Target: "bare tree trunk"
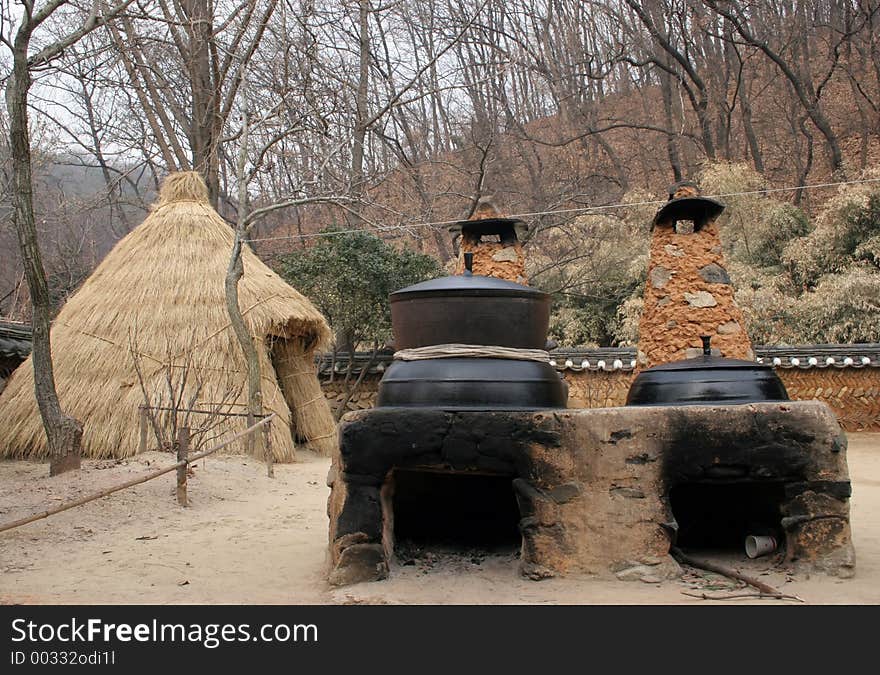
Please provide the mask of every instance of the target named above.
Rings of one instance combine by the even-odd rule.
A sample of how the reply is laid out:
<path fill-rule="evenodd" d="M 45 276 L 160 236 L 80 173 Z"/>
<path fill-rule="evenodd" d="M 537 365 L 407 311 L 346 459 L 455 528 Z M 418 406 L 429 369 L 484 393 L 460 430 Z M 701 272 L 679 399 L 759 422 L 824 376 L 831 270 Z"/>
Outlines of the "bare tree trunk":
<path fill-rule="evenodd" d="M 728 9 L 715 0 L 706 0 L 705 4 L 730 21 L 740 35 L 748 44 L 761 50 L 778 68 L 788 80 L 794 93 L 811 121 L 824 137 L 829 151 L 832 175 L 838 178 L 846 179 L 846 175 L 842 153 L 837 135 L 832 128 L 831 124 L 823 109 L 819 96 L 818 90 L 814 90 L 813 84 L 807 73 L 801 77 L 796 71 L 796 66 L 786 61 L 781 54 L 773 50 L 767 41 L 752 33 L 749 28 L 749 24 L 742 19 L 742 10 L 732 6 Z M 834 60 L 839 57 L 835 53 Z"/>
<path fill-rule="evenodd" d="M 763 158 L 755 131 L 752 122 L 752 111 L 750 99 L 746 89 L 746 83 L 744 82 L 740 85 L 739 96 L 742 109 L 741 116 L 745 133 L 755 169 L 762 174 L 764 173 L 764 167 Z"/>
<path fill-rule="evenodd" d="M 682 180 L 682 172 L 680 156 L 678 148 L 678 136 L 674 130 L 672 78 L 667 72 L 661 71 L 659 75 L 661 83 L 661 88 L 664 110 L 664 119 L 665 125 L 668 130 L 666 147 L 668 159 L 673 172 L 673 177 L 675 182 Z"/>
<path fill-rule="evenodd" d="M 248 137 L 248 121 L 245 113 L 241 139 L 241 148 L 237 164 L 237 176 L 239 192 L 235 238 L 225 281 L 225 290 L 227 309 L 231 324 L 241 347 L 247 365 L 248 385 L 248 409 L 247 426 L 251 427 L 262 413 L 262 400 L 259 359 L 253 338 L 247 328 L 239 306 L 238 283 L 243 275 L 242 244 L 247 234 L 247 180 L 245 174 L 245 165 L 247 157 Z M 248 435 L 247 448 L 249 453 L 253 453 L 255 436 L 262 438 L 262 435 Z"/>
<path fill-rule="evenodd" d="M 189 22 L 187 29 L 189 40 L 187 63 L 192 90 L 192 115 L 190 135 L 193 167 L 204 176 L 212 206 L 217 209 L 219 199 L 219 173 L 218 136 L 219 101 L 214 79 L 216 68 L 212 65 L 211 44 L 213 37 L 213 18 L 211 9 L 207 0 L 184 0 L 182 5 Z"/>
<path fill-rule="evenodd" d="M 368 115 L 367 111 L 369 86 L 370 50 L 369 21 L 370 13 L 370 0 L 359 0 L 359 75 L 356 96 L 356 116 L 352 150 L 351 187 L 353 195 L 358 199 L 353 206 L 356 216 L 356 225 L 360 220 L 359 215 L 362 209 L 362 201 L 364 190 L 364 162 Z"/>
<path fill-rule="evenodd" d="M 31 33 L 30 26 L 23 23 L 13 45 L 13 71 L 7 82 L 6 101 L 9 118 L 13 179 L 13 219 L 18 239 L 23 267 L 27 281 L 33 309 L 32 322 L 32 361 L 34 373 L 35 395 L 47 438 L 50 456 L 50 476 L 80 468 L 82 424 L 63 413 L 56 391 L 50 345 L 50 317 L 51 305 L 46 277 L 38 244 L 33 205 L 33 194 L 31 152 L 28 125 L 28 95 L 31 83 L 28 59 L 28 49 Z"/>
<path fill-rule="evenodd" d="M 798 121 L 799 128 L 806 140 L 807 148 L 806 157 L 803 163 L 799 162 L 798 186 L 805 185 L 813 164 L 814 154 L 814 140 L 812 135 L 806 125 L 807 116 L 801 116 Z M 809 196 L 804 190 L 800 190 L 795 193 L 794 204 L 800 207 L 805 198 L 809 201 Z"/>

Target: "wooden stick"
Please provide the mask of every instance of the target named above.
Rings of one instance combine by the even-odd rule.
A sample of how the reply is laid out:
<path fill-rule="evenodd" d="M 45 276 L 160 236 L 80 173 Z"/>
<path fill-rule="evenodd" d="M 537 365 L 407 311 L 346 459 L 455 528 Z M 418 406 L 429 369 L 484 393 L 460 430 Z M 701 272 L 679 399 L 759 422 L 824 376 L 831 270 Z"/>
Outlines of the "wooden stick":
<path fill-rule="evenodd" d="M 177 462 L 171 466 L 158 470 L 147 475 L 107 489 L 40 513 L 12 522 L 0 525 L 0 532 L 4 532 L 48 517 L 95 500 L 133 486 L 144 483 L 157 477 L 177 470 L 181 463 Z M 194 462 L 218 451 L 252 432 L 270 421 L 275 415 L 274 413 L 245 430 L 231 437 L 213 448 L 204 451 L 189 458 L 189 462 Z"/>
<path fill-rule="evenodd" d="M 793 595 L 771 595 L 760 592 L 749 592 L 711 595 L 704 592 L 694 592 L 682 591 L 682 594 L 691 597 L 707 600 L 722 600 L 748 598 L 781 599 L 789 599 L 804 603 L 803 599 Z"/>
<path fill-rule="evenodd" d="M 274 479 L 274 460 L 273 451 L 271 445 L 271 436 L 270 425 L 267 425 L 263 427 L 264 441 L 263 448 L 265 453 L 267 469 L 267 476 Z"/>
<path fill-rule="evenodd" d="M 139 406 L 145 410 L 152 410 L 163 411 L 196 413 L 229 417 L 247 417 L 249 413 L 243 413 L 227 412 L 215 410 L 208 410 L 189 408 L 181 408 L 158 406 Z M 254 417 L 261 418 L 267 417 L 269 414 L 255 414 Z M 238 404 L 227 404 L 230 405 L 240 405 Z"/>
<path fill-rule="evenodd" d="M 187 498 L 187 484 L 188 454 L 190 438 L 190 429 L 187 427 L 182 427 L 178 430 L 177 455 L 178 464 L 177 473 L 177 500 L 179 505 L 185 507 L 188 505 Z"/>
<path fill-rule="evenodd" d="M 735 580 L 741 581 L 759 590 L 763 594 L 778 599 L 794 598 L 801 602 L 804 600 L 795 596 L 787 596 L 779 590 L 753 577 L 738 572 L 725 566 L 715 563 L 703 560 L 699 560 L 686 555 L 678 547 L 673 547 L 670 551 L 671 554 L 679 563 L 688 565 L 692 567 L 716 573 Z"/>
<path fill-rule="evenodd" d="M 139 446 L 139 453 L 142 453 L 146 451 L 147 439 L 147 410 L 142 404 L 139 408 L 139 429 L 140 433 Z"/>

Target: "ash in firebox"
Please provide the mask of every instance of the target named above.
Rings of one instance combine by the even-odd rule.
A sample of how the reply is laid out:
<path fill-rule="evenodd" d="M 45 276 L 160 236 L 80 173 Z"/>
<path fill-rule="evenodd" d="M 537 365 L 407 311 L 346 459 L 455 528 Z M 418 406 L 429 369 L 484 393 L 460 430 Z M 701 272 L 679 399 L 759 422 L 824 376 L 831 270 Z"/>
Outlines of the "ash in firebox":
<path fill-rule="evenodd" d="M 520 549 L 507 546 L 481 547 L 471 547 L 463 548 L 459 545 L 438 543 L 428 546 L 409 541 L 397 542 L 395 550 L 397 564 L 404 567 L 415 567 L 420 572 L 426 574 L 435 569 L 441 567 L 447 570 L 471 570 L 486 565 L 496 568 L 508 565 L 514 568 L 517 564 L 520 557 Z"/>

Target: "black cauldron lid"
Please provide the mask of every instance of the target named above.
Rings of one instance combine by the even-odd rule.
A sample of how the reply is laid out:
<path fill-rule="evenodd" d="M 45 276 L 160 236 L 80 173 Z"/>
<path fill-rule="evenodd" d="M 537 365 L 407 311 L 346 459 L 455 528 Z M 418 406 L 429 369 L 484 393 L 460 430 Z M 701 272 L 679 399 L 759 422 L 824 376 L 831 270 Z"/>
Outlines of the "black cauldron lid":
<path fill-rule="evenodd" d="M 434 294 L 509 296 L 524 297 L 544 297 L 548 295 L 542 291 L 509 281 L 481 275 L 453 275 L 419 283 L 391 293 L 390 298 L 392 302 L 417 295 Z"/>
<path fill-rule="evenodd" d="M 724 368 L 731 369 L 771 369 L 769 366 L 754 361 L 726 358 L 717 356 L 701 355 L 696 357 L 670 362 L 659 365 L 646 369 L 641 372 L 672 371 L 689 371 Z"/>
<path fill-rule="evenodd" d="M 544 298 L 549 297 L 547 293 L 521 284 L 494 277 L 479 275 L 473 275 L 470 270 L 472 259 L 471 254 L 465 254 L 467 268 L 464 274 L 447 276 L 423 282 L 401 289 L 390 294 L 390 302 L 428 295 L 491 296 L 499 296 L 533 298 Z"/>

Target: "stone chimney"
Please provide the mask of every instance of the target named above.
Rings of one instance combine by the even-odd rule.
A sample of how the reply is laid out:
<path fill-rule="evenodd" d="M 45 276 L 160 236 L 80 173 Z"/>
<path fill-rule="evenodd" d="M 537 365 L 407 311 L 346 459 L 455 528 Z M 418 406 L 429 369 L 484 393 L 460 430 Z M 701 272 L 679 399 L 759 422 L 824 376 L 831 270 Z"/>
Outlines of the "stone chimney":
<path fill-rule="evenodd" d="M 725 264 L 716 220 L 725 207 L 720 202 L 700 196 L 700 189 L 694 182 L 682 182 L 669 187 L 669 200 L 657 213 L 652 224 L 652 237 L 643 311 L 640 321 L 637 370 L 702 354 L 701 336 L 711 336 L 712 353 L 723 357 L 753 360 L 754 354 L 751 342 L 745 330 L 742 312 L 734 301 L 734 291 Z"/>
<path fill-rule="evenodd" d="M 454 274 L 464 273 L 464 253 L 473 253 L 473 274 L 491 276 L 522 284 L 528 285 L 525 269 L 525 257 L 520 235 L 528 230 L 526 224 L 519 220 L 502 217 L 494 203 L 493 197 L 485 196 L 479 200 L 472 216 L 467 221 L 462 221 L 449 228 L 455 237 L 460 237 L 458 258 Z"/>

